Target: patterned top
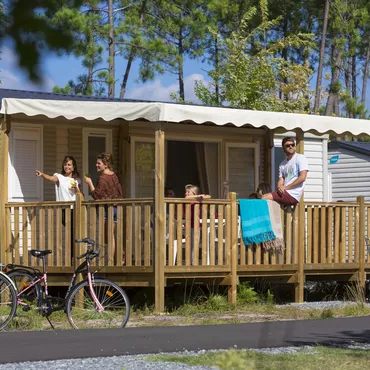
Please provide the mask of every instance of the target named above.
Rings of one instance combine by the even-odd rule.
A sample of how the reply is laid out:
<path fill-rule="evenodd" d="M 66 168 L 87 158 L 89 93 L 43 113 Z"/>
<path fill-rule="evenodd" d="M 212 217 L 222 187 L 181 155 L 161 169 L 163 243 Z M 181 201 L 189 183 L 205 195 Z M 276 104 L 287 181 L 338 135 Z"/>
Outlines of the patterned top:
<path fill-rule="evenodd" d="M 116 199 L 122 198 L 122 189 L 117 176 L 114 172 L 112 175 L 104 174 L 100 175 L 98 179 L 97 185 L 95 189 L 91 194 L 95 200 Z"/>

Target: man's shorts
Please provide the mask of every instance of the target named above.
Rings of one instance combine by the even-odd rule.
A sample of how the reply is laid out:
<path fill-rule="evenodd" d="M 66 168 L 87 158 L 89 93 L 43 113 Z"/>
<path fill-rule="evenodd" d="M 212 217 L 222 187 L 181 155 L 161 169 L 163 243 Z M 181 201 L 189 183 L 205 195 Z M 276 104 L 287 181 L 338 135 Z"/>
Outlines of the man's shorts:
<path fill-rule="evenodd" d="M 295 198 L 290 195 L 285 189 L 284 191 L 281 195 L 277 192 L 272 192 L 271 194 L 273 198 L 273 200 L 282 205 L 293 206 L 294 206 L 299 203 L 298 202 Z"/>

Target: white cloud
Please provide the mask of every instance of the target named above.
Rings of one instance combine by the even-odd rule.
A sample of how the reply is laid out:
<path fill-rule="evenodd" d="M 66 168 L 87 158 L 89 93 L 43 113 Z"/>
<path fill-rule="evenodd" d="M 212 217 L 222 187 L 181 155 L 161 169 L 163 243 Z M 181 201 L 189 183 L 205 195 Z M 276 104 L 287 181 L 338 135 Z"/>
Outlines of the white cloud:
<path fill-rule="evenodd" d="M 160 79 L 156 79 L 155 81 L 136 87 L 129 89 L 125 98 L 145 100 L 160 101 L 171 101 L 170 96 L 171 93 L 178 93 L 179 87 L 178 83 L 174 83 L 167 86 L 163 86 Z M 185 98 L 187 101 L 191 101 L 195 103 L 199 103 L 199 101 L 196 97 L 194 93 L 194 89 L 195 81 L 200 80 L 205 82 L 204 76 L 200 74 L 192 74 L 184 78 Z"/>
<path fill-rule="evenodd" d="M 23 90 L 38 91 L 46 91 L 50 92 L 55 85 L 56 85 L 52 78 L 46 75 L 42 84 L 36 84 L 28 80 L 25 76 L 24 72 L 20 70 L 17 66 L 17 61 L 16 56 L 10 48 L 5 46 L 1 50 L 0 59 L 1 57 L 0 66 L 0 82 L 1 80 L 0 88 L 17 89 Z"/>

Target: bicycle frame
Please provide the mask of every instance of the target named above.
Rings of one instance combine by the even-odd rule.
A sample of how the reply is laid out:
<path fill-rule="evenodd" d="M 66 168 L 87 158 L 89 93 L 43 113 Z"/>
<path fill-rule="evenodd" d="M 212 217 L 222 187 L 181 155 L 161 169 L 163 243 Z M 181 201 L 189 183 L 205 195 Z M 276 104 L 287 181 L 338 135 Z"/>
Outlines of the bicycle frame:
<path fill-rule="evenodd" d="M 78 257 L 85 257 L 85 259 L 75 270 L 73 274 L 68 288 L 65 296 L 63 300 L 63 306 L 52 306 L 51 311 L 52 312 L 62 309 L 69 295 L 74 287 L 76 283 L 77 277 L 80 274 L 87 273 L 87 279 L 89 286 L 90 292 L 96 305 L 98 311 L 100 312 L 104 311 L 104 309 L 97 298 L 94 289 L 93 273 L 91 273 L 90 260 L 96 257 L 95 254 L 92 258 L 87 251 L 86 253 Z M 32 283 L 19 292 L 17 294 L 18 300 L 18 304 L 22 306 L 28 306 L 19 298 L 26 292 L 37 284 L 42 284 L 43 288 L 44 297 L 47 301 L 51 298 L 48 293 L 47 276 L 47 272 L 46 265 L 45 256 L 42 256 L 43 272 L 37 270 L 30 267 L 19 265 L 9 265 L 11 271 L 15 271 L 20 270 L 32 273 L 38 277 L 36 280 L 32 281 Z M 14 282 L 10 279 L 14 287 L 16 288 Z"/>

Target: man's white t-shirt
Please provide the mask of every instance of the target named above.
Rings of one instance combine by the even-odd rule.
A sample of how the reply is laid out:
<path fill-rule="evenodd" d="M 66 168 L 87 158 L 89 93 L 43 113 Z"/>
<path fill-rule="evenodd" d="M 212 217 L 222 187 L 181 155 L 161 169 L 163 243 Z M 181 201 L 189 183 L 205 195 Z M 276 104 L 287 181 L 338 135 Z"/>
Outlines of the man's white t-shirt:
<path fill-rule="evenodd" d="M 284 178 L 284 186 L 288 185 L 295 181 L 298 177 L 301 171 L 308 171 L 308 164 L 307 160 L 305 156 L 301 154 L 295 153 L 293 157 L 288 161 L 286 159 L 280 164 L 279 169 L 279 178 L 282 177 Z M 286 190 L 292 197 L 299 201 L 302 195 L 305 185 L 305 181 L 300 184 L 294 188 Z"/>
<path fill-rule="evenodd" d="M 53 174 L 58 178 L 59 182 L 59 187 L 58 184 L 55 184 L 56 201 L 75 201 L 76 199 L 76 192 L 74 188 L 72 188 L 72 183 L 73 181 L 77 181 L 78 184 L 80 184 L 80 180 L 78 180 L 72 179 L 74 178 L 64 176 L 58 173 Z"/>

